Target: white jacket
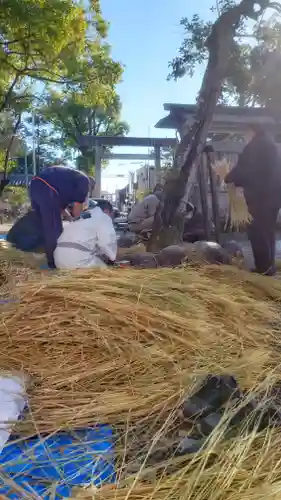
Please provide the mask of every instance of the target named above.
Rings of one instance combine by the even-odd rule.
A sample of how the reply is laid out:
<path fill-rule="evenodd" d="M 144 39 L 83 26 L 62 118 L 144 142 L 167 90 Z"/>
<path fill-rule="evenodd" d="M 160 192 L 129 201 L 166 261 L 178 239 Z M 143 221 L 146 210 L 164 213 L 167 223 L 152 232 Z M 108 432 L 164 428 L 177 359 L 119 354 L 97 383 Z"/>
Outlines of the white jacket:
<path fill-rule="evenodd" d="M 81 219 L 65 224 L 64 229 L 58 240 L 54 255 L 55 266 L 59 269 L 72 269 L 94 267 L 107 267 L 99 255 L 104 255 L 113 262 L 116 258 L 117 252 L 117 238 L 111 218 L 98 207 L 96 207 L 90 211 L 92 217 L 85 219 Z"/>

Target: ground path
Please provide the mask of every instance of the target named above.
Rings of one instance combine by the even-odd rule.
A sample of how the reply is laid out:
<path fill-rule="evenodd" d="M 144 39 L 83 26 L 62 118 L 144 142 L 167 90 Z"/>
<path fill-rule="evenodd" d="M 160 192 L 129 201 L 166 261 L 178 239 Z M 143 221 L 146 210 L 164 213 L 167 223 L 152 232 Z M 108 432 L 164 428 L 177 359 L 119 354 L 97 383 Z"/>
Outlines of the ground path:
<path fill-rule="evenodd" d="M 226 234 L 228 235 L 221 235 L 223 236 L 223 240 L 225 239 L 229 239 L 236 240 L 242 246 L 244 255 L 247 263 L 251 268 L 253 264 L 253 262 L 251 248 L 249 243 L 247 239 L 243 234 L 236 233 L 232 235 Z M 276 257 L 281 260 L 281 236 L 279 233 L 277 238 L 276 253 Z M 10 229 L 12 224 L 5 223 L 7 224 L 0 224 L 0 235 L 2 234 L 6 234 L 9 230 Z"/>

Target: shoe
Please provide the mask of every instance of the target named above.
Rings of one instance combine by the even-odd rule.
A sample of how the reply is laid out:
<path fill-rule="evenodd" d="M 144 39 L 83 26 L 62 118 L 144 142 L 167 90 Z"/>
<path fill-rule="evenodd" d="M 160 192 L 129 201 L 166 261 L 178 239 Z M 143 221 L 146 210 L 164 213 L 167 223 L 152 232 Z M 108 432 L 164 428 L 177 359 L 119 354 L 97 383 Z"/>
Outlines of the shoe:
<path fill-rule="evenodd" d="M 251 274 L 252 273 L 255 273 L 260 275 L 269 276 L 271 277 L 276 275 L 276 269 L 273 267 L 268 270 L 269 271 L 263 272 L 259 271 L 255 268 L 250 269 Z"/>
<path fill-rule="evenodd" d="M 211 375 L 206 378 L 198 391 L 186 400 L 184 401 L 182 410 L 183 410 L 184 419 L 195 420 L 199 417 L 204 417 L 219 410 L 226 402 L 232 399 L 235 399 L 240 396 L 238 385 L 234 377 L 226 375 L 218 376 Z"/>

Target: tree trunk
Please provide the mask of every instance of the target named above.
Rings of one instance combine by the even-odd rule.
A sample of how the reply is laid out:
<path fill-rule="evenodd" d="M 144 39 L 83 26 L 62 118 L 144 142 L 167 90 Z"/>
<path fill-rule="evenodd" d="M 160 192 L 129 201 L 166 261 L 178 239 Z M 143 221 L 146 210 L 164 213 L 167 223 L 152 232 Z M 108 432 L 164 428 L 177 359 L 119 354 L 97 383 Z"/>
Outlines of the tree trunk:
<path fill-rule="evenodd" d="M 9 183 L 9 180 L 7 179 L 2 179 L 0 182 L 0 199 L 2 195 L 5 188 Z"/>
<path fill-rule="evenodd" d="M 13 129 L 13 131 L 6 151 L 2 174 L 3 174 L 0 184 L 0 199 L 2 195 L 5 188 L 9 183 L 9 181 L 7 177 L 9 161 L 11 149 L 12 148 L 15 137 L 21 122 L 21 113 L 18 117 Z"/>
<path fill-rule="evenodd" d="M 8 106 L 9 108 L 9 102 L 14 90 L 14 89 L 18 82 L 20 76 L 20 72 L 17 72 L 10 86 L 3 99 L 3 102 L 1 102 L 0 107 L 0 112 L 3 112 Z"/>
<path fill-rule="evenodd" d="M 236 30 L 242 18 L 257 19 L 269 5 L 269 0 L 242 0 L 239 5 L 230 8 L 220 16 L 214 24 L 206 45 L 209 51 L 209 59 L 197 101 L 197 109 L 192 126 L 188 127 L 188 120 L 183 127 L 184 133 L 178 146 L 174 163 L 174 175 L 166 180 L 162 198 L 155 216 L 152 234 L 148 247 L 148 251 L 156 251 L 165 247 L 182 241 L 184 222 L 184 214 L 181 202 L 185 195 L 186 188 L 192 167 L 205 145 L 215 109 L 221 90 L 222 83 L 225 77 L 229 56 L 231 52 L 231 47 Z M 260 10 L 256 13 L 255 6 L 260 5 Z"/>

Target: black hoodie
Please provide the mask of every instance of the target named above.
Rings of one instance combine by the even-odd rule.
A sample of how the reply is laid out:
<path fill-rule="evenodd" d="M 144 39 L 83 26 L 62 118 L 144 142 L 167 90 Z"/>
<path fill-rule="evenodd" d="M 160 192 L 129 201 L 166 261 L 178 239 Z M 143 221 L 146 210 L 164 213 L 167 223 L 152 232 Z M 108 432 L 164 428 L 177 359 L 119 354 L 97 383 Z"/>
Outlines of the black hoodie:
<path fill-rule="evenodd" d="M 281 161 L 277 145 L 264 133 L 257 133 L 254 137 L 245 147 L 240 155 L 236 165 L 225 178 L 225 183 L 233 183 L 238 187 L 242 187 L 244 191 L 244 195 L 250 211 L 252 206 L 258 204 L 264 208 L 273 206 L 278 208 L 281 207 Z"/>

